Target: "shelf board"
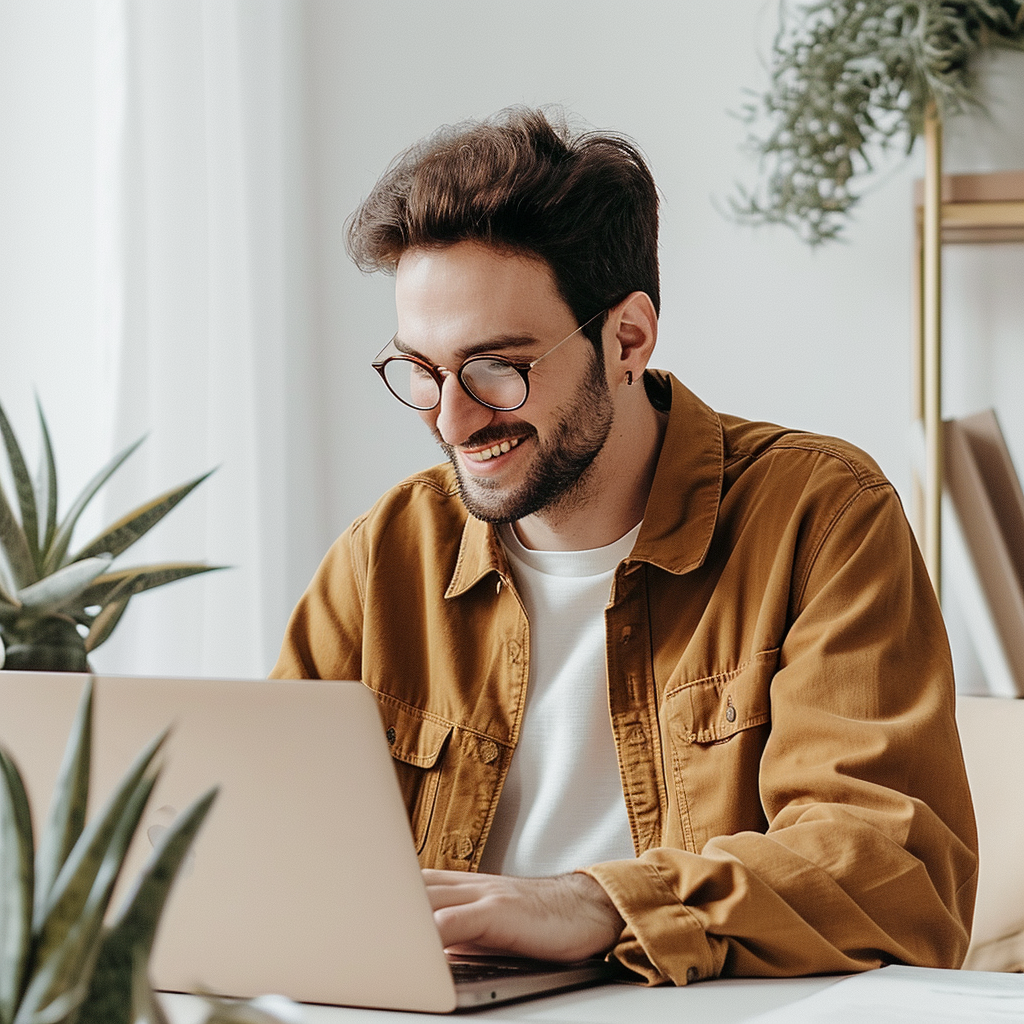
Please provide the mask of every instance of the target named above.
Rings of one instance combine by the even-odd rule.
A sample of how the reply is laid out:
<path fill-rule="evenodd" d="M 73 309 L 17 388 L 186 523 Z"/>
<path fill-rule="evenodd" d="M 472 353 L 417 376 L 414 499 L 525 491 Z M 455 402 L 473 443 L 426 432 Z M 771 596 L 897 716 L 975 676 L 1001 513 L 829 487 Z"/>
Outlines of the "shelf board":
<path fill-rule="evenodd" d="M 942 240 L 943 244 L 1014 242 L 1024 241 L 1024 171 L 1007 171 L 983 174 L 947 175 L 942 178 Z M 923 192 L 922 181 L 915 182 L 915 213 L 919 232 L 921 227 Z"/>

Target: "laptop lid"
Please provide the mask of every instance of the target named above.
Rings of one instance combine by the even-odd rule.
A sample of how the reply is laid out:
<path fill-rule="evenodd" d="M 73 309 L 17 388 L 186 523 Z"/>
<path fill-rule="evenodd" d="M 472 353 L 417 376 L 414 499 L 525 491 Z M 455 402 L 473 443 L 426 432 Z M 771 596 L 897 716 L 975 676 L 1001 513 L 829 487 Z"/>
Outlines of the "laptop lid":
<path fill-rule="evenodd" d="M 248 997 L 271 991 L 304 1001 L 445 1013 L 456 1007 L 455 986 L 434 924 L 374 696 L 359 683 L 95 677 L 93 762 L 90 814 L 101 804 L 142 746 L 169 723 L 174 727 L 163 757 L 164 768 L 126 862 L 122 888 L 134 878 L 160 831 L 198 795 L 217 783 L 221 791 L 174 886 L 160 925 L 151 970 L 156 988 Z M 42 825 L 84 681 L 82 675 L 0 672 L 0 739 L 25 776 L 37 829 Z"/>
<path fill-rule="evenodd" d="M 164 828 L 196 797 L 216 784 L 221 790 L 174 885 L 162 918 L 150 965 L 156 989 L 247 997 L 273 991 L 306 1002 L 437 1012 L 486 1005 L 609 979 L 611 967 L 599 959 L 572 966 L 483 957 L 475 976 L 455 983 L 433 919 L 376 702 L 370 690 L 355 682 L 104 677 L 94 677 L 94 720 L 90 815 L 101 806 L 139 750 L 169 724 L 173 730 L 163 755 L 163 769 L 129 854 L 112 906 L 116 908 Z M 42 826 L 84 683 L 83 675 L 0 672 L 0 742 L 11 752 L 25 779 L 37 828 Z"/>

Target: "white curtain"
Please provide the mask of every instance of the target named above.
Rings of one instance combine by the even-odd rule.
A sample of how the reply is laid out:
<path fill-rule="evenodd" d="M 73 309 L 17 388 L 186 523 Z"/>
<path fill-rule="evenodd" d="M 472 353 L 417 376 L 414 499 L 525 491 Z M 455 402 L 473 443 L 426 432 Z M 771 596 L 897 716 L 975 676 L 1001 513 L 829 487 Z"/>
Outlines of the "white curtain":
<path fill-rule="evenodd" d="M 233 567 L 136 596 L 113 637 L 91 657 L 96 670 L 113 673 L 263 676 L 273 663 L 290 606 L 326 542 L 322 488 L 318 368 L 310 344 L 306 287 L 301 5 L 284 0 L 95 0 L 96 334 L 106 372 L 107 451 L 147 434 L 147 441 L 104 490 L 105 521 L 216 465 L 217 471 L 118 563 L 202 560 Z"/>

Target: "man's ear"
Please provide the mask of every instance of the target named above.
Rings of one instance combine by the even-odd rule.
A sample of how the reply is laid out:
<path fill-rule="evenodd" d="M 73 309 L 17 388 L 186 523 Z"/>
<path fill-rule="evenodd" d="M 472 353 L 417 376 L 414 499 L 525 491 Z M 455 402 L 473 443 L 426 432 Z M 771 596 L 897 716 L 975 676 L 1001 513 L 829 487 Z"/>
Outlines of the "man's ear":
<path fill-rule="evenodd" d="M 649 362 L 657 340 L 658 326 L 658 317 L 652 301 L 647 293 L 636 290 L 609 310 L 605 333 L 609 347 L 606 363 L 611 383 L 617 383 L 627 379 L 638 380 Z"/>

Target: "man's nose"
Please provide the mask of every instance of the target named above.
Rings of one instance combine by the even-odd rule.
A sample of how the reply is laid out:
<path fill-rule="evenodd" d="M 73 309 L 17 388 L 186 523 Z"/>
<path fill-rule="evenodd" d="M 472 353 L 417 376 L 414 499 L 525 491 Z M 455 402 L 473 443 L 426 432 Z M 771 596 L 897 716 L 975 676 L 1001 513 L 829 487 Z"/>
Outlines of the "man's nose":
<path fill-rule="evenodd" d="M 488 424 L 494 416 L 494 411 L 484 406 L 469 396 L 460 384 L 456 374 L 449 372 L 444 374 L 435 426 L 442 439 L 449 445 L 457 445 L 466 441 L 472 434 Z"/>

